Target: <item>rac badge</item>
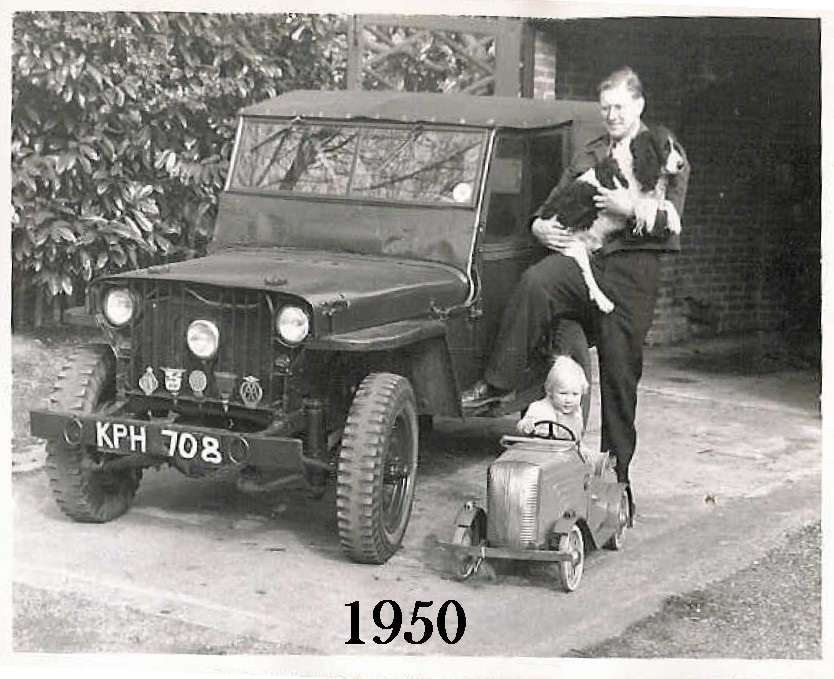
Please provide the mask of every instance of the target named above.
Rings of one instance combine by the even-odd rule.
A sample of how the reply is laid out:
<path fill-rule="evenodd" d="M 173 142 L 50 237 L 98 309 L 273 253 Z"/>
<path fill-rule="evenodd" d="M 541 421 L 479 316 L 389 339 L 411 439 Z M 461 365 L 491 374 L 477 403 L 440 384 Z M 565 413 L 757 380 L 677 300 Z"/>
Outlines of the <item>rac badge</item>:
<path fill-rule="evenodd" d="M 138 382 L 139 386 L 146 395 L 149 396 L 159 387 L 159 383 L 154 373 L 153 368 L 149 366 Z"/>
<path fill-rule="evenodd" d="M 172 394 L 176 396 L 182 388 L 182 376 L 185 371 L 184 369 L 170 368 L 163 368 L 165 376 L 165 388 Z"/>
<path fill-rule="evenodd" d="M 259 383 L 259 379 L 253 376 L 248 376 L 243 378 L 239 391 L 242 401 L 247 407 L 252 408 L 257 407 L 263 397 L 263 390 Z"/>

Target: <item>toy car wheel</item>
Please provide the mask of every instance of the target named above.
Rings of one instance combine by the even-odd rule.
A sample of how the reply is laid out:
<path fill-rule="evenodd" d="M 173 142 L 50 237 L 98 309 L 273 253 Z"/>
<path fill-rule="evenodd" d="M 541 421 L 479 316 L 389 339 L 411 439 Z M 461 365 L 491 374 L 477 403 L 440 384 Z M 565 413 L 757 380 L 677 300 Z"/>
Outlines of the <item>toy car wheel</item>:
<path fill-rule="evenodd" d="M 471 576 L 474 572 L 475 566 L 478 558 L 467 555 L 453 555 L 451 561 L 451 569 L 453 577 L 457 579 L 465 579 Z M 467 527 L 457 526 L 452 539 L 452 544 L 460 546 L 471 546 L 479 542 L 478 538 L 473 527 Z"/>
<path fill-rule="evenodd" d="M 625 530 L 629 523 L 630 515 L 629 517 L 630 510 L 627 491 L 623 489 L 618 506 L 617 523 L 617 528 L 615 532 L 604 545 L 605 548 L 616 551 L 622 549 Z"/>
<path fill-rule="evenodd" d="M 562 588 L 569 593 L 576 590 L 581 580 L 584 569 L 584 541 L 581 529 L 578 525 L 574 524 L 568 533 L 559 536 L 558 547 L 559 551 L 568 553 L 572 559 L 558 562 L 556 570 L 558 579 Z"/>
<path fill-rule="evenodd" d="M 405 377 L 389 373 L 372 373 L 363 380 L 356 393 L 348 415 L 342 438 L 337 479 L 337 519 L 342 548 L 346 555 L 357 562 L 380 564 L 386 562 L 400 546 L 410 517 L 415 487 L 418 452 L 418 430 L 416 401 L 411 385 Z"/>
<path fill-rule="evenodd" d="M 45 468 L 55 501 L 63 513 L 78 522 L 103 523 L 119 517 L 130 508 L 141 480 L 142 470 L 138 468 L 107 469 L 102 463 L 106 461 L 107 455 L 90 446 L 72 446 L 61 439 L 48 442 Z M 61 373 L 50 399 L 50 407 L 56 410 L 83 413 L 97 412 L 114 397 L 115 389 L 115 358 L 106 344 L 79 347 Z"/>

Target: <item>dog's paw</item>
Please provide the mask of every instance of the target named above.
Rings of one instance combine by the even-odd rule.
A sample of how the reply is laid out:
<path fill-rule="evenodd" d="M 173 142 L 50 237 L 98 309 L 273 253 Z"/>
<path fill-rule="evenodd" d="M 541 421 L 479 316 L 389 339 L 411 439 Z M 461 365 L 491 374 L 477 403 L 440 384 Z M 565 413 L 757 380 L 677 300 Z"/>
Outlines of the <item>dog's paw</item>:
<path fill-rule="evenodd" d="M 673 234 L 680 234 L 682 229 L 681 226 L 681 220 L 674 205 L 670 201 L 666 200 L 663 205 L 667 218 L 667 223 L 666 227 L 669 232 Z"/>
<path fill-rule="evenodd" d="M 634 231 L 636 235 L 649 234 L 653 232 L 656 222 L 659 205 L 658 201 L 653 198 L 641 198 L 636 201 L 635 206 L 635 219 L 636 225 Z"/>
<path fill-rule="evenodd" d="M 614 310 L 615 306 L 613 302 L 605 295 L 599 295 L 594 298 L 594 301 L 598 307 L 602 312 L 606 314 L 610 314 Z"/>
<path fill-rule="evenodd" d="M 644 218 L 638 215 L 633 230 L 633 234 L 639 236 L 652 234 L 654 232 L 656 213 L 649 219 Z"/>

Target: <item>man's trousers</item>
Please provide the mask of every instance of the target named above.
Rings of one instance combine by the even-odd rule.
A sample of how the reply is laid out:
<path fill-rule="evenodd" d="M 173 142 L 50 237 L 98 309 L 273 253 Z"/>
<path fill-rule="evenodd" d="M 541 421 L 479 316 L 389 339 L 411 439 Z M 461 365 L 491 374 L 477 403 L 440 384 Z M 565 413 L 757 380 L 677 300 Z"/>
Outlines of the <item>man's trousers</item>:
<path fill-rule="evenodd" d="M 635 418 L 638 386 L 643 370 L 643 343 L 652 323 L 659 282 L 659 251 L 643 250 L 620 250 L 608 255 L 592 258 L 592 269 L 599 286 L 615 305 L 613 313 L 603 315 L 591 300 L 576 261 L 560 254 L 550 254 L 525 272 L 507 304 L 493 353 L 485 375 L 488 382 L 498 388 L 513 389 L 555 318 L 563 315 L 581 319 L 593 318 L 599 360 L 601 405 L 601 450 L 616 453 L 618 480 L 628 482 L 628 470 L 636 445 Z"/>

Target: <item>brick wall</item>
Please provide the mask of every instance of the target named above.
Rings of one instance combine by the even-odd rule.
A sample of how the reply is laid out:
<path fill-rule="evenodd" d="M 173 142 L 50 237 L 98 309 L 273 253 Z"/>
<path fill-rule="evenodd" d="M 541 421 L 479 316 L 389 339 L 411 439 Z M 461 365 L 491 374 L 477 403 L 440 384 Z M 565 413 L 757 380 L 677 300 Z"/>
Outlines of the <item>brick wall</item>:
<path fill-rule="evenodd" d="M 672 342 L 696 335 L 784 328 L 790 325 L 814 325 L 819 315 L 820 224 L 819 205 L 819 25 L 812 21 L 782 23 L 766 20 L 687 18 L 647 19 L 559 20 L 542 27 L 539 34 L 555 45 L 555 95 L 559 98 L 596 99 L 596 84 L 611 71 L 627 63 L 641 75 L 647 95 L 646 121 L 664 123 L 677 132 L 694 166 L 684 218 L 681 254 L 665 257 L 655 322 L 649 338 L 651 342 Z M 549 55 L 543 46 L 536 54 Z"/>
<path fill-rule="evenodd" d="M 556 40 L 550 31 L 543 29 L 534 32 L 534 69 L 533 82 L 534 98 L 545 99 L 555 99 L 556 55 Z"/>

